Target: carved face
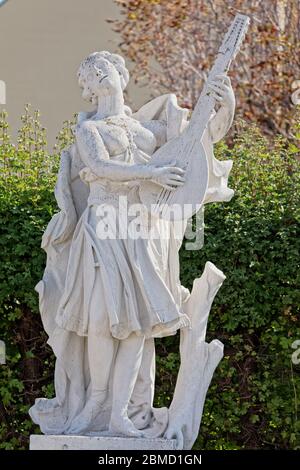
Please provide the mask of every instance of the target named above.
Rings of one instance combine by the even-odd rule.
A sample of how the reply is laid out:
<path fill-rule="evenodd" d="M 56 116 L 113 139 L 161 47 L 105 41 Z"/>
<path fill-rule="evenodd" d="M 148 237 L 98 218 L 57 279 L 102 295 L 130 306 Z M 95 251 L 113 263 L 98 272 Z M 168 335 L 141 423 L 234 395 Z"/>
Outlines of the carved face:
<path fill-rule="evenodd" d="M 98 98 L 102 96 L 115 94 L 122 91 L 121 79 L 120 74 L 115 67 L 110 61 L 103 57 L 94 62 L 86 63 L 84 67 L 78 74 L 78 81 L 82 91 L 82 95 L 83 99 L 97 105 Z"/>

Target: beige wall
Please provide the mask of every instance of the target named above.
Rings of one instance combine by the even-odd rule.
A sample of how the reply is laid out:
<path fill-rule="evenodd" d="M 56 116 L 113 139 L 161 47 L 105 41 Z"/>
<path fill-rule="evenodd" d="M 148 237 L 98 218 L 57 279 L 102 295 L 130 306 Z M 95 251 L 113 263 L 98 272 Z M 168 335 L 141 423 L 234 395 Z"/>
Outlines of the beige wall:
<path fill-rule="evenodd" d="M 81 60 L 92 51 L 107 49 L 115 52 L 117 48 L 118 38 L 116 34 L 111 31 L 111 26 L 105 22 L 106 18 L 117 18 L 119 11 L 113 0 L 8 0 L 6 4 L 0 8 L 0 80 L 6 81 L 7 91 L 6 104 L 12 129 L 16 129 L 25 103 L 30 103 L 41 112 L 43 125 L 47 128 L 50 144 L 54 143 L 55 136 L 61 127 L 63 120 L 70 118 L 75 112 L 88 107 L 81 99 L 76 80 L 76 70 Z M 130 93 L 137 106 L 147 101 L 146 91 L 137 89 L 131 84 Z"/>

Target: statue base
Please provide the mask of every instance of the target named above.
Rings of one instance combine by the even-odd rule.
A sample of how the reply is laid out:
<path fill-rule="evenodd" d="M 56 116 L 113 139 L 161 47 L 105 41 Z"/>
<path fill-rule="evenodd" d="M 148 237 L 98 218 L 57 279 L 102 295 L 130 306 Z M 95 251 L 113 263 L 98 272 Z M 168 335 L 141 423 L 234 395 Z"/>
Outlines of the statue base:
<path fill-rule="evenodd" d="M 64 435 L 30 435 L 30 450 L 157 450 L 161 451 L 176 450 L 176 441 L 160 438 L 151 439 L 149 438 L 138 438 L 116 437 L 88 436 Z"/>

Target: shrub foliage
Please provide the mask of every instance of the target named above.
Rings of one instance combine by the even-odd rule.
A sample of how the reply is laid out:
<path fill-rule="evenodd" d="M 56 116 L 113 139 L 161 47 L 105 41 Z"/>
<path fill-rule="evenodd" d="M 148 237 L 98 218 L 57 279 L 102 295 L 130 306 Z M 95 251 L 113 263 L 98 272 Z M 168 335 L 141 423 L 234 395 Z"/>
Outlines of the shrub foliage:
<path fill-rule="evenodd" d="M 208 259 L 225 272 L 227 278 L 213 305 L 208 327 L 208 340 L 218 338 L 225 344 L 225 356 L 217 370 L 207 396 L 200 433 L 194 448 L 199 449 L 278 448 L 293 449 L 300 447 L 300 422 L 297 416 L 300 391 L 299 367 L 291 361 L 293 341 L 300 339 L 299 314 L 299 223 L 299 168 L 295 146 L 280 136 L 271 143 L 263 138 L 256 128 L 245 129 L 241 127 L 238 138 L 230 148 L 224 143 L 217 147 L 217 156 L 221 159 L 233 158 L 234 165 L 229 185 L 235 189 L 235 197 L 230 203 L 212 204 L 205 209 L 205 245 L 200 251 L 181 250 L 181 274 L 183 284 L 190 288 L 194 278 L 200 275 Z M 52 156 L 46 151 L 45 131 L 41 128 L 38 115 L 26 108 L 17 146 L 11 144 L 5 112 L 0 115 L 0 230 L 0 338 L 5 341 L 7 349 L 7 364 L 0 367 L 0 449 L 22 449 L 27 447 L 29 434 L 40 432 L 32 423 L 27 413 L 35 398 L 41 396 L 53 397 L 53 375 L 54 359 L 41 325 L 34 286 L 41 278 L 46 258 L 40 247 L 41 236 L 50 218 L 57 209 L 53 193 L 59 150 L 71 140 L 70 123 L 66 123 L 59 137 L 57 147 Z M 161 407 L 170 403 L 179 364 L 178 336 L 157 341 L 157 370 L 156 405 Z M 298 139 L 300 130 L 294 130 Z"/>

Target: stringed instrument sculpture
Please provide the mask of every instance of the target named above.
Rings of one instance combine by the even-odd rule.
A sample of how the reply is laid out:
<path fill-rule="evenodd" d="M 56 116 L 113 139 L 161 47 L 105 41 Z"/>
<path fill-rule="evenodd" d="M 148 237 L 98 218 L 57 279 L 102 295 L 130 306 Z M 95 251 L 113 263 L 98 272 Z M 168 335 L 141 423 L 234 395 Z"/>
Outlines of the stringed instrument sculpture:
<path fill-rule="evenodd" d="M 185 184 L 173 191 L 163 188 L 152 182 L 142 182 L 139 191 L 141 201 L 153 215 L 172 220 L 186 219 L 190 217 L 200 209 L 205 196 L 208 184 L 208 166 L 206 154 L 202 141 L 203 135 L 215 106 L 216 102 L 205 83 L 188 125 L 181 135 L 167 142 L 153 154 L 149 163 L 158 166 L 168 166 L 176 160 L 175 166 L 185 169 Z M 250 20 L 248 16 L 237 14 L 234 19 L 219 49 L 216 60 L 208 76 L 207 83 L 219 74 L 227 72 L 233 59 L 238 51 L 246 33 Z"/>

